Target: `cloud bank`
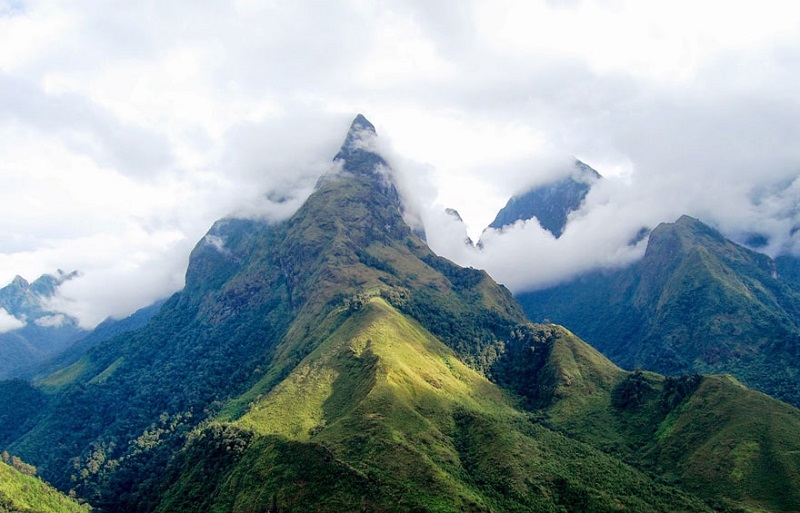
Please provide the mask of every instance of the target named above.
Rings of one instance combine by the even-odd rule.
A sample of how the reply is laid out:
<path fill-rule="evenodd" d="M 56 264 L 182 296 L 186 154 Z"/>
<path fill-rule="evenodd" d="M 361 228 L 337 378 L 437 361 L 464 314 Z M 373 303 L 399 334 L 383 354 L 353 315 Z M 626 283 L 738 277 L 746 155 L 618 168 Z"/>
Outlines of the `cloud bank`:
<path fill-rule="evenodd" d="M 731 239 L 774 257 L 783 254 L 800 254 L 800 178 L 774 176 L 756 180 L 743 174 L 734 179 L 722 173 L 699 175 L 689 172 L 672 174 L 612 176 L 596 182 L 579 210 L 571 213 L 564 233 L 557 239 L 534 219 L 521 221 L 500 230 L 488 228 L 480 234 L 480 245 L 465 244 L 467 233 L 465 223 L 445 212 L 441 205 L 434 204 L 420 211 L 428 241 L 436 252 L 462 265 L 485 269 L 497 280 L 516 292 L 546 288 L 598 269 L 613 269 L 631 264 L 643 256 L 647 240 L 640 235 L 663 222 L 672 222 L 684 214 L 692 215 L 717 228 Z"/>
<path fill-rule="evenodd" d="M 800 5 L 791 1 L 738 2 L 579 1 L 468 0 L 450 4 L 412 1 L 344 2 L 173 1 L 154 8 L 149 3 L 22 0 L 0 8 L 0 82 L 0 284 L 19 274 L 31 279 L 59 268 L 81 270 L 81 277 L 62 285 L 58 308 L 90 327 L 108 315 L 121 316 L 181 288 L 189 252 L 215 220 L 231 213 L 274 220 L 291 215 L 326 171 L 355 113 L 362 112 L 376 125 L 416 224 L 424 223 L 433 249 L 462 263 L 485 268 L 515 290 L 546 285 L 595 267 L 625 265 L 643 249 L 626 245 L 638 231 L 688 212 L 739 240 L 762 240 L 765 252 L 800 251 L 797 214 L 800 116 L 795 85 L 800 77 Z M 484 252 L 463 248 L 466 234 L 476 240 L 511 195 L 550 178 L 560 162 L 578 156 L 607 176 L 557 241 L 531 223 L 484 235 Z M 467 226 L 443 212 L 446 207 L 458 209 Z"/>

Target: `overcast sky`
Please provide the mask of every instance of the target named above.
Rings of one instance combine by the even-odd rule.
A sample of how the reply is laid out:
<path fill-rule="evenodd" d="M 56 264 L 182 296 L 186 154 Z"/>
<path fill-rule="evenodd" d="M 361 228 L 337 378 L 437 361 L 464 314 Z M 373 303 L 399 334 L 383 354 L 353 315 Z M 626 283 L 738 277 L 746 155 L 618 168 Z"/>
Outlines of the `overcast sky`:
<path fill-rule="evenodd" d="M 769 236 L 769 254 L 800 249 L 793 229 L 800 225 L 800 94 L 800 3 L 793 1 L 468 1 L 172 1 L 167 2 L 0 0 L 0 284 L 19 274 L 31 281 L 44 272 L 81 270 L 82 276 L 65 284 L 57 307 L 91 325 L 110 315 L 120 316 L 180 289 L 190 250 L 214 220 L 229 213 L 285 217 L 302 201 L 334 155 L 353 116 L 360 111 L 374 123 L 409 204 L 425 222 L 432 248 L 464 264 L 484 267 L 513 290 L 545 286 L 599 266 L 625 265 L 642 255 L 643 245 L 631 248 L 626 243 L 640 229 L 689 213 L 741 240 L 753 231 Z M 500 233 L 485 233 L 483 253 L 463 247 L 464 227 L 440 213 L 444 207 L 457 208 L 475 240 L 511 195 L 558 175 L 572 156 L 582 159 L 608 178 L 592 192 L 559 241 L 531 222 Z M 0 311 L 0 324 L 15 323 Z"/>

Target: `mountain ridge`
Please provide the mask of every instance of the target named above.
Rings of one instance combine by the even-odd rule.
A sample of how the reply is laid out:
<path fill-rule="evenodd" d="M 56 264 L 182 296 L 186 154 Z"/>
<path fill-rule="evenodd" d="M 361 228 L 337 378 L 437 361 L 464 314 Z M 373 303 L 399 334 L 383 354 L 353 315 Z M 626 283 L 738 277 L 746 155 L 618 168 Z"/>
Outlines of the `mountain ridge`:
<path fill-rule="evenodd" d="M 0 444 L 36 464 L 51 482 L 88 500 L 100 511 L 539 511 L 711 511 L 710 502 L 720 497 L 729 512 L 740 506 L 736 499 L 712 489 L 696 490 L 665 478 L 675 462 L 663 472 L 648 470 L 638 460 L 569 430 L 596 404 L 591 398 L 630 400 L 626 374 L 562 327 L 530 325 L 512 294 L 482 271 L 461 267 L 433 253 L 405 222 L 387 163 L 363 141 L 375 128 L 356 118 L 335 161 L 340 170 L 326 177 L 292 218 L 279 222 L 227 218 L 216 222 L 191 253 L 185 288 L 168 299 L 147 325 L 100 343 L 77 361 L 36 382 L 0 382 Z M 785 429 L 790 436 L 800 432 L 800 421 L 788 420 Z M 611 434 L 617 429 L 600 419 L 597 424 Z M 793 486 L 798 481 L 790 474 L 780 486 Z M 559 406 L 576 416 L 555 415 Z M 674 400 L 677 408 L 690 392 Z"/>
<path fill-rule="evenodd" d="M 799 410 L 759 392 L 749 390 L 729 375 L 666 377 L 647 371 L 624 371 L 564 328 L 550 327 L 538 372 L 528 379 L 551 388 L 554 393 L 540 411 L 547 425 L 616 456 L 655 477 L 660 482 L 675 483 L 704 497 L 717 509 L 731 508 L 760 511 L 795 510 L 800 507 L 800 495 L 789 484 L 800 476 L 800 459 L 796 452 L 800 445 L 795 432 L 800 416 Z"/>
<path fill-rule="evenodd" d="M 554 503 L 570 508 L 579 503 L 608 511 L 615 501 L 655 510 L 664 510 L 650 501 L 680 504 L 684 510 L 705 510 L 700 504 L 657 485 L 631 468 L 619 468 L 606 456 L 528 422 L 525 415 L 513 409 L 511 397 L 461 362 L 454 353 L 413 321 L 407 319 L 383 298 L 373 296 L 351 314 L 271 392 L 254 403 L 235 425 L 258 432 L 252 439 L 240 438 L 243 447 L 239 465 L 234 463 L 223 481 L 234 489 L 217 493 L 209 507 L 235 511 L 247 510 L 237 497 L 260 497 L 255 488 L 269 482 L 271 493 L 255 499 L 257 507 L 279 506 L 284 511 L 302 511 L 311 506 L 323 511 L 358 509 L 371 511 L 394 510 L 456 511 L 531 510 L 546 509 Z M 629 489 L 615 484 L 617 494 L 613 498 L 590 485 L 587 470 L 552 463 L 564 449 L 575 453 L 574 458 L 592 460 L 595 469 L 606 468 L 609 475 L 622 473 Z M 263 458 L 264 444 L 272 448 L 288 443 L 304 458 L 303 468 Z M 287 472 L 314 484 L 312 497 L 276 481 L 275 473 Z M 187 484 L 178 478 L 163 511 L 185 507 Z M 536 490 L 553 481 L 561 483 L 562 495 L 557 498 Z M 495 458 L 517 446 L 525 448 L 516 462 Z M 321 464 L 331 470 L 334 480 L 307 471 Z M 651 487 L 643 500 L 640 487 Z M 354 489 L 342 491 L 342 482 Z"/>
<path fill-rule="evenodd" d="M 689 216 L 683 216 L 674 223 L 663 223 L 652 231 L 644 257 L 628 268 L 616 271 L 591 273 L 572 282 L 543 291 L 519 294 L 518 298 L 532 320 L 547 318 L 569 326 L 613 360 L 627 368 L 638 366 L 669 374 L 691 372 L 712 373 L 732 373 L 746 383 L 796 405 L 800 403 L 800 384 L 792 377 L 800 339 L 800 294 L 788 283 L 780 280 L 775 262 L 768 257 L 728 241 L 716 230 Z"/>

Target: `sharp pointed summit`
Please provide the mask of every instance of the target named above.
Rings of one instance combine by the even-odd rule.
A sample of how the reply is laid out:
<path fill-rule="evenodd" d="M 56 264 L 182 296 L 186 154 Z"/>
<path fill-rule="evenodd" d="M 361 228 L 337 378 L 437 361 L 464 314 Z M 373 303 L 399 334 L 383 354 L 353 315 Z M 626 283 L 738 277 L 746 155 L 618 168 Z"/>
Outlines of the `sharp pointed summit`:
<path fill-rule="evenodd" d="M 389 226 L 406 227 L 402 220 L 403 206 L 400 195 L 395 184 L 391 167 L 379 153 L 375 128 L 363 115 L 359 114 L 354 119 L 339 151 L 333 159 L 334 163 L 338 164 L 331 172 L 321 177 L 316 186 L 317 193 L 323 189 L 337 190 L 336 196 L 352 205 L 358 203 L 369 206 L 369 210 L 373 216 L 384 207 L 389 207 L 393 213 L 391 222 L 384 223 L 387 230 Z M 336 211 L 336 215 L 345 215 L 348 208 L 340 204 L 341 210 Z M 316 202 L 313 195 L 309 203 Z M 347 190 L 341 190 L 343 186 Z M 404 236 L 406 231 L 402 230 Z"/>
<path fill-rule="evenodd" d="M 368 130 L 376 134 L 375 126 L 369 121 L 363 115 L 359 113 L 354 119 L 351 125 L 350 131 L 357 130 Z"/>
<path fill-rule="evenodd" d="M 18 289 L 26 289 L 30 286 L 29 282 L 22 277 L 18 275 L 12 280 L 12 281 L 10 285 L 15 288 Z"/>
<path fill-rule="evenodd" d="M 333 160 L 343 162 L 343 170 L 356 175 L 368 175 L 375 174 L 379 166 L 389 167 L 386 161 L 376 152 L 377 138 L 377 133 L 373 124 L 368 121 L 363 115 L 358 114 L 352 122 L 342 147 Z"/>

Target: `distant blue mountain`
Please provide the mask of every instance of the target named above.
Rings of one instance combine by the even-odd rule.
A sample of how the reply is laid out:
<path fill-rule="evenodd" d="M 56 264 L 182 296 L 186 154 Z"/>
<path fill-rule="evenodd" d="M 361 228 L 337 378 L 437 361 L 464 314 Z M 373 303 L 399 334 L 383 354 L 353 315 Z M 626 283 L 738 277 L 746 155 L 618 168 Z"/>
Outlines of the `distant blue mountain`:
<path fill-rule="evenodd" d="M 511 198 L 489 226 L 490 228 L 501 229 L 518 221 L 536 218 L 541 226 L 552 233 L 557 238 L 561 236 L 566 226 L 569 213 L 579 209 L 591 187 L 601 176 L 597 171 L 579 160 L 574 160 L 574 170 L 570 175 L 560 180 L 536 186 L 528 191 Z"/>
<path fill-rule="evenodd" d="M 57 354 L 88 333 L 78 325 L 78 320 L 73 317 L 48 309 L 47 300 L 53 297 L 61 284 L 77 276 L 75 272 L 67 274 L 59 270 L 56 275 L 44 275 L 31 283 L 18 275 L 11 283 L 0 290 L 0 308 L 20 321 L 21 327 L 0 334 L 0 379 L 17 376 L 21 371 L 39 363 Z"/>

